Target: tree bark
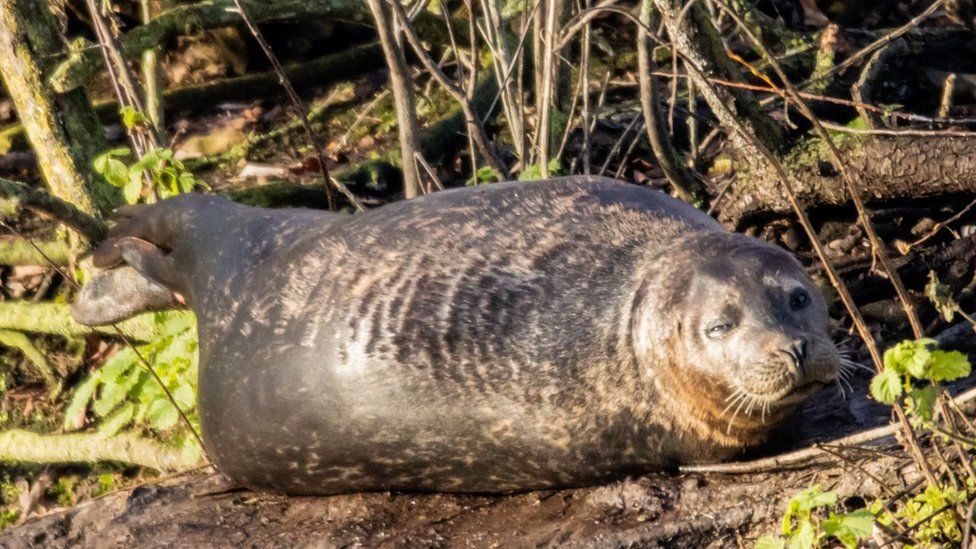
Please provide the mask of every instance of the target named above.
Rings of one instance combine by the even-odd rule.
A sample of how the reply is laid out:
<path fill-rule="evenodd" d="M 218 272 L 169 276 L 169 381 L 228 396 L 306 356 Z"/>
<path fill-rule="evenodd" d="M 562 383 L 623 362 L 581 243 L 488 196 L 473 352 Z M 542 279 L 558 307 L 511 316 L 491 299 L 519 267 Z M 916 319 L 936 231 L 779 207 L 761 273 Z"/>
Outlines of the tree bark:
<path fill-rule="evenodd" d="M 384 0 L 367 0 L 372 12 L 390 73 L 390 84 L 394 97 L 402 162 L 404 190 L 406 199 L 415 197 L 423 193 L 415 156 L 420 149 L 418 137 L 419 130 L 412 84 L 401 45 L 397 42 L 394 24 L 395 19 L 391 9 Z"/>
<path fill-rule="evenodd" d="M 858 171 L 856 178 L 866 201 L 870 202 L 958 193 L 976 193 L 976 157 L 973 153 L 976 139 L 959 137 L 874 136 L 863 138 L 847 138 L 838 143 L 841 152 Z M 784 157 L 784 162 L 794 175 L 796 192 L 808 206 L 841 206 L 851 202 L 842 178 L 825 159 L 818 140 L 812 139 L 798 146 Z M 738 176 L 731 190 L 718 206 L 721 219 L 733 225 L 741 225 L 752 217 L 762 214 L 785 214 L 791 211 L 789 203 L 780 191 L 777 181 L 772 174 L 749 172 Z"/>
<path fill-rule="evenodd" d="M 47 4 L 28 0 L 7 0 L 0 5 L 0 74 L 36 154 L 42 174 L 53 195 L 89 214 L 108 211 L 117 203 L 118 191 L 102 181 L 92 177 L 91 162 L 96 153 L 107 148 L 103 131 L 82 89 L 59 96 L 50 93 L 44 84 L 41 60 L 60 53 L 63 49 L 53 15 L 48 11 Z"/>
<path fill-rule="evenodd" d="M 782 150 L 784 144 L 783 133 L 780 127 L 766 115 L 753 94 L 747 90 L 712 85 L 708 79 L 735 82 L 744 81 L 742 72 L 726 54 L 726 48 L 703 3 L 696 2 L 686 7 L 683 0 L 654 0 L 670 37 L 685 63 L 690 76 L 720 123 L 727 129 L 736 128 L 736 118 L 769 149 L 773 151 Z M 748 159 L 760 159 L 760 153 L 735 131 L 729 131 L 730 138 L 737 153 Z"/>
<path fill-rule="evenodd" d="M 638 76 L 640 90 L 640 96 L 645 128 L 652 150 L 665 176 L 683 199 L 689 203 L 705 205 L 707 201 L 707 195 L 704 187 L 685 166 L 668 135 L 668 127 L 661 112 L 657 78 L 652 74 L 656 68 L 651 55 L 650 39 L 642 32 L 637 32 Z M 642 0 L 640 16 L 640 21 L 648 27 L 652 27 L 653 0 Z"/>

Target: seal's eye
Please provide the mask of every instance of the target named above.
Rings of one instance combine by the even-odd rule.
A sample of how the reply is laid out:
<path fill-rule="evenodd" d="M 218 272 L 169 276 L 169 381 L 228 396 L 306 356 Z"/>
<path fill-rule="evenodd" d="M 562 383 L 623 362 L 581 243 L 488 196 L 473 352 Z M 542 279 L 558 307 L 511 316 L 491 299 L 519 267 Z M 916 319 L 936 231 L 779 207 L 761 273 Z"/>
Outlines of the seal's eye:
<path fill-rule="evenodd" d="M 809 293 L 805 289 L 797 288 L 791 293 L 789 303 L 792 310 L 799 310 L 805 308 L 810 304 L 811 300 Z"/>
<path fill-rule="evenodd" d="M 706 330 L 706 335 L 711 338 L 716 338 L 725 335 L 735 327 L 735 323 L 727 320 L 720 320 L 709 324 Z"/>

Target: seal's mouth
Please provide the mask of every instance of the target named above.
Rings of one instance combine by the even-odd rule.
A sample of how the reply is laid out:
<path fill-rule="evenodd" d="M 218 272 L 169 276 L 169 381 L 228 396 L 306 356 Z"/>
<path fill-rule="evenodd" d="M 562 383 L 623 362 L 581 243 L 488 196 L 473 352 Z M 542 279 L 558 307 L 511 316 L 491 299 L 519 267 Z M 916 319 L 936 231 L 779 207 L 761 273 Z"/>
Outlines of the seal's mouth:
<path fill-rule="evenodd" d="M 815 380 L 811 380 L 795 387 L 777 400 L 781 403 L 787 404 L 806 399 L 811 396 L 827 384 L 823 382 Z"/>

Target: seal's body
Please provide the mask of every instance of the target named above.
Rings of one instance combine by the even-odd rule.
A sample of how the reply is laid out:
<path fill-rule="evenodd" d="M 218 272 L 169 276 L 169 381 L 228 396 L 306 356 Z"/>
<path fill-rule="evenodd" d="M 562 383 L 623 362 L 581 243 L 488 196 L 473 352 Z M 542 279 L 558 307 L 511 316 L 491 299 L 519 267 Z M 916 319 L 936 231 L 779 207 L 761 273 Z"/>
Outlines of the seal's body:
<path fill-rule="evenodd" d="M 588 484 L 678 463 L 722 459 L 756 443 L 801 400 L 834 376 L 838 358 L 827 336 L 827 319 L 822 299 L 792 255 L 757 240 L 729 233 L 700 211 L 656 191 L 603 178 L 564 178 L 541 182 L 507 183 L 442 192 L 352 216 L 297 210 L 265 210 L 198 195 L 178 197 L 144 209 L 120 223 L 96 254 L 96 264 L 124 263 L 186 299 L 198 317 L 200 341 L 199 407 L 207 453 L 221 471 L 244 486 L 303 494 L 325 494 L 369 490 L 500 492 Z M 84 317 L 82 293 L 76 315 L 89 324 L 117 319 Z"/>

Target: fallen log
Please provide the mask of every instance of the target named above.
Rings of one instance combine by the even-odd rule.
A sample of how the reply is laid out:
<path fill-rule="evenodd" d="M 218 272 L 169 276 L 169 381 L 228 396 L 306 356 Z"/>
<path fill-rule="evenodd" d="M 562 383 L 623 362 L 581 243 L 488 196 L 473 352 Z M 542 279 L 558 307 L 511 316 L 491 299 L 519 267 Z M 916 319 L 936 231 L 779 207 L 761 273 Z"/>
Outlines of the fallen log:
<path fill-rule="evenodd" d="M 976 155 L 972 154 L 976 139 L 970 137 L 910 136 L 873 136 L 869 137 L 848 137 L 836 143 L 857 173 L 855 177 L 865 200 L 871 202 L 962 193 L 976 193 Z M 794 175 L 796 191 L 807 207 L 847 205 L 851 202 L 841 175 L 821 151 L 822 142 L 811 140 L 791 150 L 783 159 Z M 781 191 L 779 183 L 772 174 L 746 171 L 738 175 L 727 195 L 718 205 L 720 220 L 739 228 L 755 217 L 772 214 L 785 215 L 791 211 L 790 205 Z"/>

